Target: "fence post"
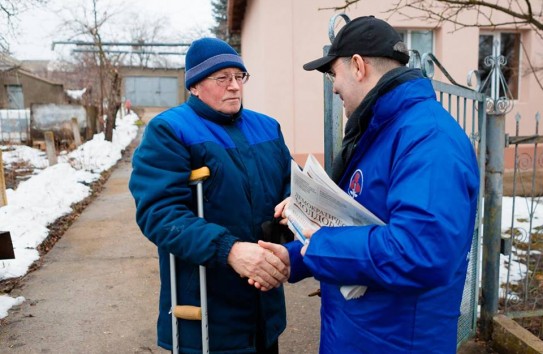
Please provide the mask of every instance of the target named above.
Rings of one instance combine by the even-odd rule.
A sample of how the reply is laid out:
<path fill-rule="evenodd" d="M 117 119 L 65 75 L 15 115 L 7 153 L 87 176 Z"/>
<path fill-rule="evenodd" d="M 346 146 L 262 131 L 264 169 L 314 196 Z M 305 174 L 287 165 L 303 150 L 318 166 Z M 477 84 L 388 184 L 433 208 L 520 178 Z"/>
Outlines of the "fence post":
<path fill-rule="evenodd" d="M 332 172 L 332 166 L 334 157 L 341 151 L 341 147 L 343 134 L 343 112 L 341 100 L 338 95 L 333 94 L 333 85 L 323 74 L 324 86 L 324 167 L 329 176 Z M 330 19 L 328 33 L 331 44 L 335 37 L 334 29 L 336 20 L 340 17 L 347 23 L 351 21 L 346 14 L 336 14 Z M 328 54 L 329 49 L 331 45 L 326 45 L 323 49 L 324 55 Z"/>
<path fill-rule="evenodd" d="M 54 135 L 52 131 L 46 131 L 48 132 L 44 132 L 44 136 L 46 147 L 46 152 L 49 163 L 49 166 L 53 166 L 53 165 L 57 164 L 57 158 L 55 144 L 54 139 Z"/>
<path fill-rule="evenodd" d="M 481 311 L 481 332 L 485 340 L 490 340 L 492 333 L 492 319 L 497 314 L 499 287 L 499 271 L 501 235 L 504 159 L 505 137 L 505 114 L 488 114 L 487 119 L 486 141 L 487 145 L 485 171 L 484 211 L 483 234 Z"/>
<path fill-rule="evenodd" d="M 343 133 L 343 113 L 341 101 L 338 95 L 335 95 L 332 90 L 333 84 L 323 74 L 324 86 L 324 167 L 326 172 L 331 176 L 334 157 L 341 151 L 341 145 Z M 330 45 L 324 47 L 324 54 L 327 55 Z"/>
<path fill-rule="evenodd" d="M 500 50 L 501 45 L 498 41 L 494 41 L 492 55 L 484 58 L 484 64 L 492 68 L 481 87 L 481 93 L 490 88 L 490 97 L 487 97 L 486 108 L 487 112 L 486 151 L 484 209 L 483 237 L 482 281 L 481 298 L 481 334 L 486 341 L 491 340 L 493 317 L 497 314 L 500 285 L 499 281 L 502 209 L 504 164 L 505 134 L 505 114 L 511 111 L 513 104 L 513 97 L 503 76 L 501 69 L 507 62 L 506 58 L 501 55 Z"/>
<path fill-rule="evenodd" d="M 77 117 L 72 117 L 71 119 L 72 131 L 73 133 L 75 146 L 77 147 L 81 145 L 81 139 L 78 121 Z"/>
<path fill-rule="evenodd" d="M 7 205 L 6 186 L 5 182 L 5 178 L 3 164 L 2 154 L 2 150 L 0 150 L 0 207 Z"/>

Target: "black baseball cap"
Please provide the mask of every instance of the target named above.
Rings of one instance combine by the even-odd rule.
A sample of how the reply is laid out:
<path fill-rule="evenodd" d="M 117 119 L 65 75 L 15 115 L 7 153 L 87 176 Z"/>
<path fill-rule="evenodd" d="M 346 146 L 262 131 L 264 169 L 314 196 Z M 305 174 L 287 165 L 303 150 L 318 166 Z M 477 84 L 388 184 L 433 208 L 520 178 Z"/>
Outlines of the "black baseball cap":
<path fill-rule="evenodd" d="M 317 70 L 323 73 L 329 71 L 331 62 L 339 57 L 349 57 L 356 54 L 363 56 L 376 57 L 383 57 L 396 60 L 404 65 L 408 63 L 409 59 L 408 49 L 401 37 L 388 23 L 373 16 L 362 16 L 354 19 L 346 24 L 337 34 L 326 56 L 307 63 L 303 67 L 306 71 Z"/>

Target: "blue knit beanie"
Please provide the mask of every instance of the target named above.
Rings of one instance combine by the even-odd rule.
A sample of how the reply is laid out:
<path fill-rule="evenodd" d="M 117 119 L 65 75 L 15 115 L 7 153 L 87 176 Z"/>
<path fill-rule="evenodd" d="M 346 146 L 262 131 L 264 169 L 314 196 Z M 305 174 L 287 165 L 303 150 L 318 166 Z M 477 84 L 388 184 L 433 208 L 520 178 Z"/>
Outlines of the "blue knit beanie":
<path fill-rule="evenodd" d="M 197 83 L 216 71 L 226 68 L 233 67 L 238 68 L 245 72 L 247 71 L 241 58 L 237 52 L 227 43 L 217 38 L 204 38 L 193 41 L 187 52 L 185 60 L 185 85 L 188 91 L 191 86 Z"/>

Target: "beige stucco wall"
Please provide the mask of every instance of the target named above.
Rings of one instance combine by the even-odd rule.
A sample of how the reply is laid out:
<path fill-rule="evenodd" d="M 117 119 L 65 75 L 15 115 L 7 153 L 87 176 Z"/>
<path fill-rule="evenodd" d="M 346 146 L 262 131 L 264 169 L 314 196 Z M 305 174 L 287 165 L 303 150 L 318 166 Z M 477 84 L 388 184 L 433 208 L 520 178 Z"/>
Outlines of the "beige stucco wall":
<path fill-rule="evenodd" d="M 242 28 L 242 54 L 251 77 L 245 88 L 244 97 L 244 107 L 262 112 L 277 118 L 281 124 L 288 146 L 301 163 L 308 152 L 321 156 L 323 152 L 323 76 L 316 72 L 307 72 L 302 69 L 303 64 L 322 55 L 324 45 L 330 43 L 328 36 L 328 22 L 335 13 L 331 10 L 318 9 L 344 4 L 343 0 L 248 0 Z M 426 23 L 416 19 L 406 19 L 398 15 L 384 14 L 386 10 L 392 6 L 393 0 L 363 1 L 348 10 L 347 14 L 351 19 L 363 15 L 373 15 L 385 19 L 398 29 L 434 29 L 434 54 L 458 83 L 466 85 L 468 72 L 478 67 L 479 28 L 457 28 L 447 23 L 440 25 Z M 515 134 L 514 114 L 519 113 L 523 116 L 521 135 L 533 134 L 535 123 L 534 117 L 543 102 L 543 91 L 531 75 L 520 76 L 520 98 L 507 118 L 506 129 L 509 134 Z M 542 66 L 543 52 L 543 40 L 527 29 L 522 34 L 522 39 L 534 65 Z M 521 68 L 526 69 L 526 56 L 521 52 Z M 435 79 L 446 80 L 437 69 Z M 514 30 L 513 26 L 501 29 Z"/>

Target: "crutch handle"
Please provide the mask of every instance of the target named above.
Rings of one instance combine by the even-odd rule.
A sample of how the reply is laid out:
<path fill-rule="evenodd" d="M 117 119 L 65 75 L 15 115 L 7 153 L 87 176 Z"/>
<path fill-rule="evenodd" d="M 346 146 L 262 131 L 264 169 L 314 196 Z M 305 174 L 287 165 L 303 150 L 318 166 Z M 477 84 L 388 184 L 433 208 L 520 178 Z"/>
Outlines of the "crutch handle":
<path fill-rule="evenodd" d="M 188 320 L 200 320 L 202 319 L 202 315 L 201 308 L 196 306 L 182 305 L 177 305 L 179 306 L 175 306 L 173 310 L 173 314 L 176 318 Z"/>
<path fill-rule="evenodd" d="M 192 170 L 190 175 L 189 180 L 192 183 L 196 183 L 202 180 L 203 180 L 207 179 L 210 175 L 210 171 L 208 167 L 207 166 L 203 166 L 203 167 L 193 170 Z"/>

